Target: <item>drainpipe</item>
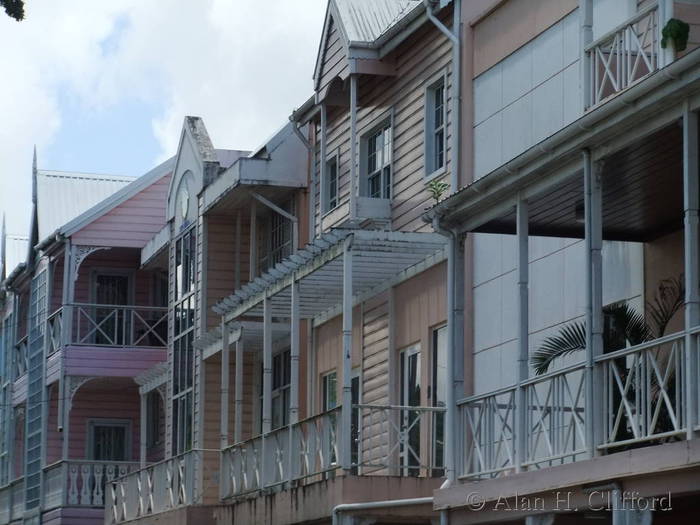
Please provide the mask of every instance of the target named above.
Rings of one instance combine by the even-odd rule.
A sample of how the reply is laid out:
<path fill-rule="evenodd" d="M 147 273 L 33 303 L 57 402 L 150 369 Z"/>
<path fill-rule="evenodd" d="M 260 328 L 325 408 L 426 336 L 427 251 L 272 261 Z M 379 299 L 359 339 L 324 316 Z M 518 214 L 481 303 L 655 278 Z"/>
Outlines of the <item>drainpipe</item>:
<path fill-rule="evenodd" d="M 309 160 L 308 177 L 310 182 L 308 211 L 309 215 L 309 240 L 315 236 L 315 190 L 317 181 L 316 181 L 315 158 L 315 148 L 300 131 L 297 124 L 293 120 L 293 116 L 289 116 L 292 123 L 292 128 L 295 134 L 306 148 L 310 156 Z"/>
<path fill-rule="evenodd" d="M 393 508 L 407 506 L 413 506 L 431 504 L 433 503 L 433 497 L 423 497 L 419 498 L 389 500 L 361 503 L 357 503 L 341 504 L 334 507 L 332 511 L 332 525 L 339 525 L 340 514 L 346 512 L 386 508 Z"/>
<path fill-rule="evenodd" d="M 358 78 L 358 74 L 350 74 L 350 116 L 351 138 L 350 150 L 351 162 L 351 179 L 349 200 L 350 214 L 350 222 L 354 223 L 357 217 L 356 200 L 356 196 L 358 185 L 356 140 L 357 142 L 357 104 Z M 325 158 L 322 160 L 325 162 Z"/>
<path fill-rule="evenodd" d="M 460 172 L 460 160 L 461 104 L 461 59 L 460 54 L 461 46 L 460 29 L 461 7 L 461 0 L 453 0 L 453 27 L 451 31 L 435 16 L 432 9 L 431 0 L 423 0 L 428 18 L 450 41 L 452 45 L 452 68 L 451 81 L 452 87 L 451 91 L 452 103 L 452 126 L 451 130 L 452 138 L 450 189 L 452 193 L 456 192 L 460 186 L 459 176 Z"/>

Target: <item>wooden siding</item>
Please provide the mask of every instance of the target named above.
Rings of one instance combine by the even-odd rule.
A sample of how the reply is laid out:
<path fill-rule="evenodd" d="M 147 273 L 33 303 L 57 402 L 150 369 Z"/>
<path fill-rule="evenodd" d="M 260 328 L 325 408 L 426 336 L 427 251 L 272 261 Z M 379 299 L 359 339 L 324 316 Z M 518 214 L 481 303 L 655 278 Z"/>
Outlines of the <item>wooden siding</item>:
<path fill-rule="evenodd" d="M 104 516 L 105 511 L 101 508 L 73 507 L 64 507 L 49 511 L 42 515 L 42 525 L 102 525 L 105 519 Z"/>
<path fill-rule="evenodd" d="M 211 313 L 211 307 L 225 297 L 229 295 L 234 291 L 236 258 L 235 249 L 236 222 L 235 217 L 207 217 L 207 251 L 206 255 L 207 265 L 207 302 L 206 307 L 210 312 L 207 318 L 207 329 L 211 329 L 220 323 L 220 317 Z M 250 250 L 246 248 L 246 253 Z"/>
<path fill-rule="evenodd" d="M 680 2 L 676 1 L 674 4 L 674 17 L 683 21 L 690 25 L 690 29 L 687 47 L 687 49 L 677 55 L 681 56 L 686 54 L 700 46 L 700 4 L 689 2 Z"/>
<path fill-rule="evenodd" d="M 357 150 L 360 155 L 362 137 L 386 120 L 393 121 L 392 230 L 431 231 L 430 227 L 422 222 L 421 215 L 432 203 L 426 187 L 424 168 L 424 108 L 426 88 L 441 75 L 446 75 L 446 97 L 447 127 L 446 134 L 445 171 L 439 178 L 448 181 L 450 167 L 451 99 L 450 95 L 451 75 L 451 43 L 431 24 L 427 23 L 389 55 L 385 60 L 395 62 L 397 73 L 395 77 L 372 76 L 366 75 L 360 76 L 358 85 Z M 338 154 L 339 194 L 339 212 L 333 214 L 334 220 L 326 221 L 325 228 L 336 226 L 347 218 L 350 184 L 350 120 L 348 107 L 328 107 L 326 148 L 327 160 Z M 319 205 L 319 187 L 315 188 L 317 224 L 321 223 L 322 214 Z M 442 16 L 444 23 L 451 23 L 451 12 Z M 358 159 L 358 177 L 362 176 L 362 159 Z M 317 155 L 316 170 L 320 175 L 320 164 L 323 160 Z M 318 125 L 315 133 L 321 133 Z"/>
<path fill-rule="evenodd" d="M 165 225 L 167 196 L 171 175 L 167 174 L 129 199 L 108 212 L 79 231 L 72 236 L 72 240 L 75 244 L 141 248 Z"/>
<path fill-rule="evenodd" d="M 71 346 L 64 349 L 65 361 L 64 359 L 66 375 L 87 376 L 118 377 L 134 377 L 155 365 L 166 360 L 166 349 L 140 348 L 110 348 L 83 346 Z"/>
<path fill-rule="evenodd" d="M 362 361 L 362 375 L 361 402 L 368 404 L 390 404 L 392 400 L 390 389 L 390 360 L 389 307 L 389 291 L 368 301 L 364 306 L 362 333 L 363 344 Z"/>
<path fill-rule="evenodd" d="M 331 17 L 327 31 L 326 40 L 322 51 L 323 52 L 320 71 L 318 82 L 318 91 L 323 91 L 336 77 L 346 78 L 349 71 L 349 65 L 341 34 L 336 24 Z"/>

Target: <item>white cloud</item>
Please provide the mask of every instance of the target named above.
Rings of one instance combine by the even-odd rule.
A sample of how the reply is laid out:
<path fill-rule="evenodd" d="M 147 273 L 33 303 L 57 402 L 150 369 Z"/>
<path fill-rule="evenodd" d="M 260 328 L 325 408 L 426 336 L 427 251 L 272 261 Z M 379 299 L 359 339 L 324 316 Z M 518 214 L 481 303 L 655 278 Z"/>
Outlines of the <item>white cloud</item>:
<path fill-rule="evenodd" d="M 4 118 L 0 133 L 0 207 L 8 211 L 10 230 L 24 232 L 30 192 L 31 145 L 38 143 L 41 167 L 41 152 L 69 122 L 62 122 L 59 92 L 74 98 L 87 109 L 107 110 L 121 100 L 134 98 L 156 103 L 165 109 L 152 123 L 153 132 L 162 148 L 159 159 L 174 153 L 184 115 L 202 116 L 216 147 L 252 148 L 270 135 L 312 92 L 311 76 L 325 9 L 325 0 L 205 0 L 194 2 L 183 0 L 96 2 L 92 0 L 33 0 L 27 3 L 27 19 L 19 24 L 0 13 L 0 114 Z M 100 171 L 110 172 L 109 165 Z"/>

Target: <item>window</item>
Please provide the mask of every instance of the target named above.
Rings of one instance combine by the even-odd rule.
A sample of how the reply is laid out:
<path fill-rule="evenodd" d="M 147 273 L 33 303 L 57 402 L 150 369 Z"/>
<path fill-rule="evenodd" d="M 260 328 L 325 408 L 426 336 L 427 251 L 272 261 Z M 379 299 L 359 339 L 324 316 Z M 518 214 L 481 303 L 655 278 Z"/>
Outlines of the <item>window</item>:
<path fill-rule="evenodd" d="M 148 448 L 157 447 L 160 443 L 161 404 L 161 398 L 159 392 L 148 392 L 146 404 L 147 412 L 146 419 L 147 423 L 146 436 L 146 444 Z"/>
<path fill-rule="evenodd" d="M 192 227 L 175 242 L 175 295 L 173 341 L 172 428 L 174 429 L 172 441 L 172 454 L 177 455 L 189 450 L 192 445 L 192 417 L 194 356 L 193 339 L 194 333 L 196 238 L 195 231 Z"/>
<path fill-rule="evenodd" d="M 323 211 L 327 212 L 338 206 L 338 164 L 337 157 L 334 157 L 326 162 L 324 192 L 325 192 L 324 199 L 324 204 Z"/>
<path fill-rule="evenodd" d="M 443 326 L 434 330 L 432 340 L 433 349 L 432 370 L 432 407 L 446 407 L 447 380 L 446 372 L 447 370 L 447 327 Z M 433 419 L 433 476 L 442 476 L 444 464 L 444 424 L 445 414 L 441 412 L 435 412 Z"/>
<path fill-rule="evenodd" d="M 88 455 L 91 460 L 98 461 L 125 461 L 129 459 L 130 446 L 129 445 L 131 422 L 127 420 L 122 421 L 120 420 L 113 421 L 109 420 L 93 420 L 88 423 L 88 448 L 89 446 Z"/>
<path fill-rule="evenodd" d="M 392 159 L 392 129 L 390 124 L 384 124 L 375 131 L 371 133 L 364 139 L 365 145 L 365 156 L 364 161 L 366 177 L 366 184 L 365 189 L 366 196 L 373 198 L 391 199 Z"/>
<path fill-rule="evenodd" d="M 337 373 L 334 371 L 326 374 L 322 377 L 322 409 L 324 412 L 332 409 L 337 406 Z"/>
<path fill-rule="evenodd" d="M 405 407 L 421 406 L 421 368 L 420 349 L 417 345 L 400 352 L 400 373 L 399 382 L 400 404 Z M 418 475 L 419 471 L 420 453 L 420 412 L 405 408 L 401 413 L 401 432 L 405 435 L 405 439 L 401 441 L 400 454 L 404 475 Z"/>
<path fill-rule="evenodd" d="M 446 118 L 445 95 L 445 81 L 443 76 L 438 81 L 429 86 L 426 92 L 426 120 L 425 153 L 426 175 L 430 175 L 444 168 L 445 164 L 446 137 L 445 126 Z"/>
<path fill-rule="evenodd" d="M 289 423 L 289 413 L 291 374 L 291 355 L 289 350 L 278 353 L 272 357 L 272 367 L 271 426 L 271 430 L 277 429 Z M 264 397 L 264 373 L 263 364 L 261 361 L 259 369 L 259 402 L 260 428 L 262 428 Z"/>
<path fill-rule="evenodd" d="M 258 274 L 261 274 L 278 264 L 292 253 L 293 225 L 291 221 L 287 218 L 272 210 L 265 221 L 263 241 L 258 249 Z M 279 206 L 294 216 L 296 212 L 294 200 L 292 198 L 287 202 Z"/>

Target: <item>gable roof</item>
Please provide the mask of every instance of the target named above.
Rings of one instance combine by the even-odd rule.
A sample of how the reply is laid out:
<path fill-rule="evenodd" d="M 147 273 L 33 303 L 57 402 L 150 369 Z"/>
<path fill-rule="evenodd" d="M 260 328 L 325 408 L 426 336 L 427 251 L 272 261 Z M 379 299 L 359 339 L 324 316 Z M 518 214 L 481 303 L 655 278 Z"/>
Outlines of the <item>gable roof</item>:
<path fill-rule="evenodd" d="M 55 233 L 63 226 L 133 181 L 133 177 L 41 170 L 36 170 L 36 208 L 38 235 L 38 241 L 44 241 Z"/>

